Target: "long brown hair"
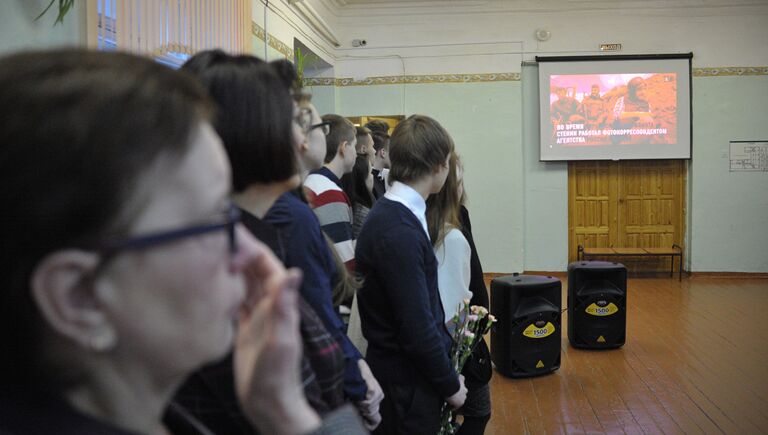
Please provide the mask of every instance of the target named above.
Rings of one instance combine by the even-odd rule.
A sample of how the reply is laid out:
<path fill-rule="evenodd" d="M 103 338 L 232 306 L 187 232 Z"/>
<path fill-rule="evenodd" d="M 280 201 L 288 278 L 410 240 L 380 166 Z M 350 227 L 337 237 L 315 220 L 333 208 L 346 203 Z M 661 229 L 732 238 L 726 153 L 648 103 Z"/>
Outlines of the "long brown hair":
<path fill-rule="evenodd" d="M 440 192 L 430 195 L 426 202 L 427 206 L 426 217 L 429 235 L 432 242 L 433 246 L 438 247 L 442 242 L 447 232 L 445 227 L 461 228 L 460 215 L 461 199 L 458 192 L 459 184 L 457 173 L 457 167 L 459 164 L 459 160 L 458 156 L 455 152 L 451 152 L 449 160 L 449 168 L 446 180 Z"/>

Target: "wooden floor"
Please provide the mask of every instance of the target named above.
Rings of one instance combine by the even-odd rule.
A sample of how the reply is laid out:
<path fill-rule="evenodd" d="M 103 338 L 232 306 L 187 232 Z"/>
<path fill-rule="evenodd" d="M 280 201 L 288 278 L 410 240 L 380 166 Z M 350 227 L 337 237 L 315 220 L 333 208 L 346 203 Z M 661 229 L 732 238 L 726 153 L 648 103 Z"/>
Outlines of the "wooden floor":
<path fill-rule="evenodd" d="M 753 434 L 768 433 L 768 279 L 683 278 L 682 282 L 665 277 L 628 279 L 627 342 L 622 349 L 603 351 L 588 351 L 572 349 L 567 342 L 567 311 L 562 320 L 562 366 L 554 373 L 536 378 L 510 379 L 495 372 L 491 384 L 493 412 L 486 434 L 619 433 L 635 434 L 680 433 L 700 433 Z M 563 278 L 563 303 L 566 299 L 566 278 Z"/>

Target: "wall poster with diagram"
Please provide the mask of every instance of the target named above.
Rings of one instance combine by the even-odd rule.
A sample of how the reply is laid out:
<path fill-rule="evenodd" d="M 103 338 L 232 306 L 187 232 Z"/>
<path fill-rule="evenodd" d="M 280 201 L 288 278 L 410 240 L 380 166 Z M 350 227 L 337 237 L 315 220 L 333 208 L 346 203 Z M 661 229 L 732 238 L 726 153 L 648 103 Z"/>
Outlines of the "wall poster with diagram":
<path fill-rule="evenodd" d="M 768 171 L 768 141 L 731 141 L 729 153 L 730 165 L 730 172 L 763 172 Z"/>

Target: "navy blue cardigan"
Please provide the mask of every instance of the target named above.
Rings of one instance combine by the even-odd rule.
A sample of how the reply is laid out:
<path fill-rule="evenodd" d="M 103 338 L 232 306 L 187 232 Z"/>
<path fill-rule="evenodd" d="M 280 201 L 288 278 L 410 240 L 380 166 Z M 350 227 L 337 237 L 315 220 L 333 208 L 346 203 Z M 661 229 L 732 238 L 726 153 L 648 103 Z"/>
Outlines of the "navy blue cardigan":
<path fill-rule="evenodd" d="M 426 380 L 440 397 L 449 397 L 459 390 L 459 381 L 449 359 L 451 338 L 443 322 L 444 316 L 437 285 L 437 262 L 429 239 L 420 223 L 410 210 L 403 205 L 385 197 L 379 199 L 371 210 L 358 238 L 355 257 L 358 272 L 365 281 L 357 294 L 363 334 L 368 342 L 367 360 L 379 383 L 411 384 L 418 379 Z"/>
<path fill-rule="evenodd" d="M 304 272 L 300 293 L 322 320 L 326 327 L 343 349 L 345 356 L 345 394 L 353 401 L 360 401 L 366 398 L 367 386 L 360 373 L 357 361 L 362 357 L 345 333 L 345 325 L 333 308 L 332 299 L 332 285 L 337 276 L 336 266 L 333 260 L 333 255 L 321 232 L 319 221 L 310 207 L 299 198 L 295 192 L 285 192 L 274 204 L 265 215 L 264 220 L 278 229 L 283 239 L 286 256 L 284 260 L 287 267 L 298 267 Z"/>

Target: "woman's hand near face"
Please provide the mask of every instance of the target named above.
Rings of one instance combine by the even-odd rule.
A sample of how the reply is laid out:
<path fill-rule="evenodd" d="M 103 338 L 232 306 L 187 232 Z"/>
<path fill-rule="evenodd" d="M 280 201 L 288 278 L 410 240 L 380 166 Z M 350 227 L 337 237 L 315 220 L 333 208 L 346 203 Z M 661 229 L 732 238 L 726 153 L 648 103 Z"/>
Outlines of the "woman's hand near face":
<path fill-rule="evenodd" d="M 309 405 L 304 395 L 299 371 L 302 345 L 299 330 L 299 316 L 297 304 L 301 275 L 300 271 L 294 269 L 286 271 L 277 259 L 267 247 L 248 236 L 240 238 L 241 245 L 232 266 L 244 275 L 247 296 L 240 313 L 234 357 L 234 365 L 236 388 L 242 409 L 254 425 L 263 433 L 286 434 L 297 434 L 312 431 L 320 426 L 320 418 Z"/>

